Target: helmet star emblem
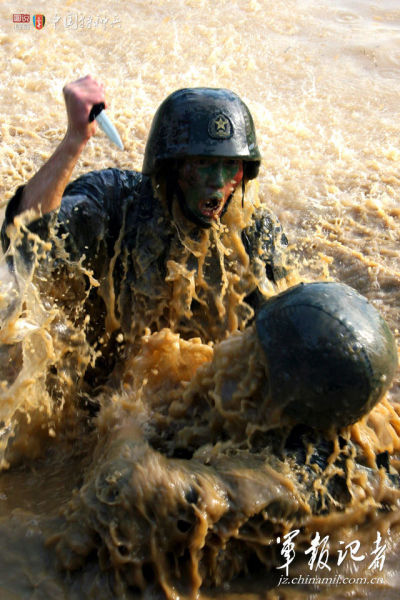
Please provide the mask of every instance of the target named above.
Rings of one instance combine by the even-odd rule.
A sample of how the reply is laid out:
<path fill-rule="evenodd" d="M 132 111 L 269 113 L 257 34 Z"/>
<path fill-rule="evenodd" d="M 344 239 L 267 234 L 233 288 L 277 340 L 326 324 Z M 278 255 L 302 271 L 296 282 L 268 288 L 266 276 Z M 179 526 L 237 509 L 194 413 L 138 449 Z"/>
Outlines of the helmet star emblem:
<path fill-rule="evenodd" d="M 229 123 L 227 119 L 221 115 L 218 119 L 215 120 L 215 124 L 218 132 L 222 130 L 225 131 L 227 126 L 229 125 Z"/>
<path fill-rule="evenodd" d="M 230 138 L 233 134 L 233 128 L 232 124 L 230 120 L 225 114 L 219 113 L 213 117 L 210 121 L 208 127 L 208 131 L 211 138 L 218 139 L 226 139 Z"/>

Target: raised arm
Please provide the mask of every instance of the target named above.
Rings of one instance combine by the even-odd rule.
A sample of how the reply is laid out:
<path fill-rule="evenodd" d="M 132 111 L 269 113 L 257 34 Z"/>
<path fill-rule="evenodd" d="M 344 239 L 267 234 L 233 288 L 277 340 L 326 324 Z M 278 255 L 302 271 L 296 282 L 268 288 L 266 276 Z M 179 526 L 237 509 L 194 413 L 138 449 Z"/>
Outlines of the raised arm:
<path fill-rule="evenodd" d="M 57 209 L 60 205 L 63 193 L 76 163 L 87 142 L 95 132 L 96 128 L 95 120 L 89 124 L 89 114 L 94 104 L 105 102 L 103 85 L 89 75 L 65 86 L 63 90 L 68 119 L 68 128 L 64 138 L 50 158 L 31 179 L 24 188 L 19 207 L 19 213 L 32 208 L 37 214 L 45 214 Z"/>

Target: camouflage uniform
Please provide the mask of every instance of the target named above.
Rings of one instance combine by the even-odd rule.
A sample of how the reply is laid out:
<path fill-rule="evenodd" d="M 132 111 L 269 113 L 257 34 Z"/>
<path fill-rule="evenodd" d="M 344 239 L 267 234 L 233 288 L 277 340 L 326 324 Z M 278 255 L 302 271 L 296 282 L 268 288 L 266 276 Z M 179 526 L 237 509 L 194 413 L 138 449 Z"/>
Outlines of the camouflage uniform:
<path fill-rule="evenodd" d="M 29 225 L 28 230 L 46 241 L 51 237 L 53 251 L 47 254 L 51 260 L 40 261 L 63 274 L 75 260 L 75 274 L 68 273 L 71 282 L 79 269 L 90 269 L 99 286 L 90 288 L 90 278 L 84 277 L 85 310 L 90 316 L 88 331 L 90 342 L 121 332 L 135 340 L 148 326 L 152 331 L 168 326 L 186 338 L 197 336 L 204 342 L 220 340 L 234 329 L 243 329 L 251 320 L 261 299 L 276 292 L 274 284 L 286 274 L 284 263 L 287 241 L 276 218 L 261 204 L 248 205 L 246 184 L 257 176 L 261 157 L 257 146 L 253 122 L 246 105 L 231 91 L 206 88 L 196 88 L 176 91 L 164 101 L 155 115 L 145 151 L 143 173 L 112 168 L 86 174 L 67 186 L 58 212 L 45 215 Z M 233 158 L 243 160 L 242 203 L 252 207 L 239 233 L 241 248 L 236 254 L 229 245 L 230 228 L 227 222 L 233 211 L 234 199 L 229 199 L 219 229 L 196 223 L 176 196 L 176 165 L 181 159 L 192 156 Z M 8 246 L 6 230 L 16 216 L 23 187 L 19 189 L 7 207 L 2 233 L 3 248 Z M 38 241 L 26 234 L 21 245 L 25 263 L 35 263 L 33 247 Z M 207 255 L 202 262 L 196 249 L 205 235 L 209 236 Z M 164 196 L 157 191 L 159 181 L 165 181 Z M 76 301 L 67 292 L 64 298 L 70 306 Z M 242 211 L 236 197 L 236 210 Z M 49 235 L 53 229 L 58 235 Z"/>

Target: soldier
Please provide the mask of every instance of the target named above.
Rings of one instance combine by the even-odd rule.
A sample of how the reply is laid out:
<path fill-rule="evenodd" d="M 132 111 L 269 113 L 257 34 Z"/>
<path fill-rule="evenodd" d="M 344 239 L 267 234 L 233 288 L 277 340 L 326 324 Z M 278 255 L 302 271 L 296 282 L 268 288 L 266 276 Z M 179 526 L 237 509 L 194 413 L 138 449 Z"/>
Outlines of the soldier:
<path fill-rule="evenodd" d="M 206 88 L 181 89 L 171 94 L 160 106 L 154 118 L 145 151 L 142 173 L 112 168 L 88 173 L 67 186 L 73 169 L 87 142 L 94 133 L 96 125 L 88 120 L 92 106 L 105 101 L 103 86 L 88 76 L 64 87 L 64 95 L 68 117 L 68 128 L 64 139 L 49 160 L 25 186 L 20 187 L 8 205 L 2 231 L 3 247 L 7 248 L 9 228 L 18 214 L 31 209 L 35 215 L 29 225 L 30 234 L 23 244 L 25 260 L 32 262 L 32 232 L 47 241 L 56 230 L 51 257 L 52 267 L 60 274 L 68 262 L 91 270 L 93 277 L 86 278 L 85 302 L 90 318 L 88 334 L 90 341 L 114 338 L 122 331 L 125 339 L 135 340 L 147 328 L 154 330 L 167 326 L 187 337 L 199 336 L 203 341 L 220 340 L 232 330 L 242 329 L 249 323 L 260 300 L 276 292 L 276 285 L 286 274 L 284 263 L 287 241 L 278 222 L 259 200 L 253 183 L 257 176 L 261 159 L 251 113 L 239 97 L 229 90 Z M 64 239 L 69 261 L 60 250 L 59 239 Z"/>

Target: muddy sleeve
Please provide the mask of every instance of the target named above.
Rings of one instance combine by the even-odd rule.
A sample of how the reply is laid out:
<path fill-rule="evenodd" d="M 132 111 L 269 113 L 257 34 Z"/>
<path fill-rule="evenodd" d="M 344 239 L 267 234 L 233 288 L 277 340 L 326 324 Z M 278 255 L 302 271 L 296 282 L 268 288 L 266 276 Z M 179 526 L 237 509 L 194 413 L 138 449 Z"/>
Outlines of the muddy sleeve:
<path fill-rule="evenodd" d="M 287 275 L 290 265 L 288 254 L 288 241 L 277 218 L 271 213 L 264 209 L 260 209 L 254 213 L 253 223 L 242 232 L 242 240 L 246 250 L 251 260 L 257 257 L 264 263 L 266 272 L 268 279 L 275 283 Z"/>
<path fill-rule="evenodd" d="M 116 169 L 108 169 L 100 171 L 94 171 L 80 177 L 66 187 L 59 211 L 44 215 L 27 226 L 21 249 L 30 259 L 29 241 L 30 237 L 28 233 L 36 234 L 43 242 L 51 239 L 53 230 L 57 233 L 57 238 L 65 238 L 65 247 L 73 259 L 78 260 L 83 255 L 90 257 L 95 255 L 100 243 L 110 241 L 113 236 L 118 236 L 122 221 L 124 208 L 127 198 L 131 196 L 140 183 L 140 174 L 132 171 L 123 171 Z M 8 227 L 13 223 L 18 211 L 19 204 L 23 190 L 23 185 L 18 190 L 7 206 L 5 217 L 1 233 L 3 250 L 7 249 L 9 242 Z"/>
<path fill-rule="evenodd" d="M 13 197 L 9 201 L 6 208 L 5 215 L 1 230 L 1 238 L 2 248 L 4 252 L 7 250 L 10 243 L 10 237 L 9 239 L 8 229 L 14 222 L 15 217 L 19 214 L 19 207 L 23 191 L 25 186 L 21 185 L 16 191 Z M 42 222 L 42 219 L 38 219 L 32 223 L 32 231 L 36 233 L 35 229 L 38 223 L 40 229 L 40 223 L 37 222 Z M 47 225 L 43 228 L 47 231 Z M 45 225 L 45 221 L 43 218 L 43 225 Z"/>

